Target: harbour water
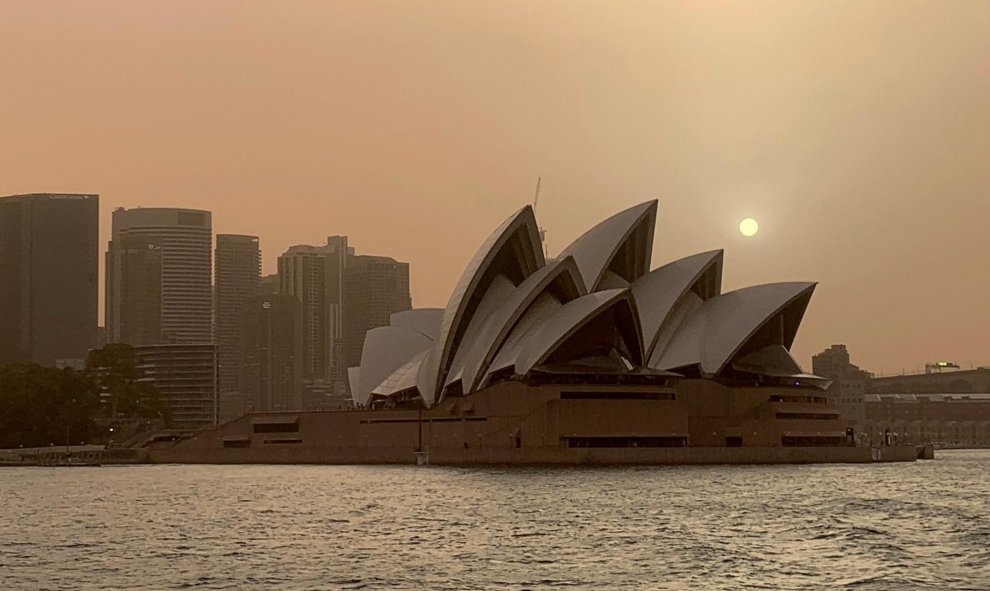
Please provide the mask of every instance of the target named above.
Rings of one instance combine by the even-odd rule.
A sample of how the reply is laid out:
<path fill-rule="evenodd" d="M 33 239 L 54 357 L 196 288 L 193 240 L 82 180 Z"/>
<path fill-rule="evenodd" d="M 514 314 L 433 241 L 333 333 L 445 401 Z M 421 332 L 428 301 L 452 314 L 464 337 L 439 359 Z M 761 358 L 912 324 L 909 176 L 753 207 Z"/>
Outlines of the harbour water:
<path fill-rule="evenodd" d="M 874 465 L 737 466 L 567 469 L 315 466 L 143 466 L 0 469 L 0 590 L 68 589 L 234 589 L 238 590 L 407 589 L 495 590 L 510 589 L 723 589 L 990 590 L 990 451 L 941 451 L 935 461 Z"/>

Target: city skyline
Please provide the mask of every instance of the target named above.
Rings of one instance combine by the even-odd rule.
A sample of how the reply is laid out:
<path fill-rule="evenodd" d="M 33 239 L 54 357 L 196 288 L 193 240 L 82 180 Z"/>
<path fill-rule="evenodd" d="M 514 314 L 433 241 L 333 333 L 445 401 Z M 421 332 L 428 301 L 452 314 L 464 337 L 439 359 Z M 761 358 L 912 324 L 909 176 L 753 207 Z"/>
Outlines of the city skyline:
<path fill-rule="evenodd" d="M 220 243 L 227 240 L 227 250 L 232 247 L 243 249 L 249 242 L 255 251 L 249 258 L 256 256 L 260 269 L 265 269 L 263 252 L 260 247 L 260 239 L 254 235 L 212 232 L 211 236 L 210 269 L 212 299 L 211 308 L 213 319 L 210 325 L 212 329 L 211 337 L 204 339 L 192 339 L 190 343 L 214 343 L 220 346 L 221 356 L 224 348 L 223 339 L 220 335 L 221 330 L 221 307 L 217 278 L 220 271 L 218 266 L 222 250 Z M 352 258 L 356 261 L 386 261 L 395 264 L 396 260 L 390 257 L 371 255 L 355 256 L 355 248 L 347 245 L 348 236 L 333 235 L 326 238 L 327 244 L 323 246 L 314 246 L 306 244 L 293 244 L 280 254 L 274 255 L 274 273 L 259 272 L 257 280 L 257 296 L 262 297 L 270 297 L 279 291 L 279 283 L 277 263 L 279 259 L 294 253 L 305 252 L 336 253 L 342 260 L 337 264 L 342 266 L 344 258 Z M 160 223 L 162 215 L 177 215 L 179 211 L 191 212 L 205 217 L 207 226 L 211 226 L 212 212 L 207 210 L 150 206 L 137 206 L 129 210 L 119 207 L 112 207 L 113 214 L 123 216 L 136 216 L 138 220 L 155 220 L 155 224 Z M 161 238 L 148 232 L 148 228 L 139 227 L 133 232 L 122 236 L 130 241 L 124 243 L 125 248 L 135 252 L 146 262 L 149 255 L 157 255 L 158 272 L 161 272 Z M 105 293 L 106 283 L 110 281 L 112 275 L 107 273 L 105 264 L 113 255 L 113 242 L 111 239 L 100 251 L 99 295 L 98 302 L 99 320 L 97 327 L 101 330 L 106 330 L 111 342 L 115 342 L 109 332 L 104 312 L 110 310 Z M 34 193 L 12 194 L 4 197 L 10 204 L 48 197 L 58 197 L 64 200 L 68 198 L 88 198 L 93 200 L 95 209 L 99 210 L 99 194 L 75 193 L 35 192 Z M 864 367 L 866 371 L 877 376 L 921 373 L 929 363 L 944 362 L 945 358 L 933 359 L 894 371 Z M 338 350 L 332 353 L 328 350 L 326 354 L 335 358 L 344 359 L 344 344 L 343 325 L 338 317 L 335 321 L 326 321 L 327 330 L 333 330 L 334 325 L 340 333 L 335 338 Z M 122 339 L 121 342 L 127 342 L 136 346 L 165 343 L 160 337 L 149 339 Z M 360 349 L 355 350 L 352 345 L 344 366 L 359 363 L 355 355 L 359 353 Z M 970 363 L 957 366 L 961 369 L 984 369 L 988 366 Z M 813 351 L 808 361 L 801 361 L 803 366 L 809 370 L 812 366 L 816 355 Z M 141 308 L 148 304 L 140 302 L 140 294 L 133 294 L 129 296 L 135 300 Z M 342 285 L 343 275 L 341 275 L 336 289 L 342 290 L 338 297 L 343 297 Z M 412 274 L 407 271 L 408 281 L 411 285 Z M 161 330 L 161 319 L 154 330 Z M 147 278 L 138 274 L 138 278 L 143 281 Z M 333 346 L 333 339 L 328 339 L 328 343 Z M 228 252 L 223 255 L 228 258 L 232 254 Z M 955 361 L 950 361 L 951 366 L 956 367 Z M 239 317 L 242 312 L 238 311 L 234 316 Z M 347 338 L 353 340 L 357 333 Z M 397 263 L 408 267 L 409 263 Z M 419 308 L 428 308 L 432 306 L 419 306 Z M 111 223 L 111 236 L 114 228 Z M 231 293 L 237 293 L 237 287 Z M 156 289 L 161 290 L 160 283 Z M 253 295 L 246 299 L 253 299 Z M 243 258 L 244 254 L 238 255 Z"/>
<path fill-rule="evenodd" d="M 886 366 L 875 368 L 868 365 L 864 368 L 878 376 L 919 373 L 923 371 L 926 364 L 948 359 L 954 363 L 961 358 L 960 368 L 965 369 L 983 368 L 990 365 L 982 363 L 983 357 L 975 355 L 967 361 L 965 355 L 933 356 L 929 358 L 911 360 L 912 365 L 903 365 L 899 367 Z M 108 240 L 105 244 L 100 243 L 99 269 L 99 317 L 98 328 L 107 329 L 106 313 L 108 304 L 106 297 L 106 262 L 112 247 L 112 240 Z M 277 265 L 278 259 L 301 248 L 308 249 L 315 248 L 301 241 L 297 241 L 286 248 L 285 252 L 269 254 L 267 266 L 265 252 L 272 253 L 266 249 L 260 249 L 259 256 L 262 271 L 259 282 L 267 277 L 277 282 L 278 269 Z M 110 208 L 112 214 L 115 209 L 130 212 L 143 210 L 147 215 L 155 211 L 182 210 L 201 212 L 212 218 L 212 211 L 187 208 L 177 208 L 161 206 L 138 205 L 128 210 L 105 204 L 98 208 L 102 219 L 104 208 Z M 800 339 L 795 345 L 795 356 L 806 369 L 811 367 L 811 358 L 825 343 L 806 343 L 807 355 L 799 345 Z M 216 250 L 218 237 L 223 236 L 252 237 L 260 243 L 262 239 L 257 235 L 223 233 L 212 229 L 212 251 Z M 61 194 L 80 195 L 85 193 L 37 192 L 9 195 L 9 197 L 26 197 L 34 195 L 57 195 Z M 215 291 L 216 258 L 211 256 L 212 263 L 210 276 L 213 280 L 210 288 Z M 217 334 L 207 341 L 190 341 L 193 342 L 220 342 Z M 426 305 L 414 306 L 420 308 L 428 308 L 444 305 L 436 303 L 436 306 Z M 840 335 L 832 340 L 845 341 L 851 340 Z M 409 283 L 412 287 L 414 274 L 409 272 Z M 368 258 L 390 258 L 373 255 L 362 255 Z M 330 236 L 343 239 L 346 247 L 347 236 Z M 133 238 L 142 238 L 145 234 L 138 232 Z M 101 236 L 105 230 L 101 220 L 100 227 Z M 216 301 L 211 304 L 215 314 Z M 350 248 L 349 254 L 353 255 L 354 248 Z M 210 324 L 215 328 L 217 319 Z M 111 222 L 109 233 L 113 234 Z M 990 353 L 983 356 L 990 359 Z M 148 253 L 140 253 L 146 257 Z"/>
<path fill-rule="evenodd" d="M 552 256 L 605 213 L 659 196 L 661 219 L 691 220 L 657 236 L 653 254 L 663 260 L 724 246 L 727 290 L 781 275 L 821 283 L 794 351 L 802 364 L 829 342 L 847 342 L 865 368 L 888 373 L 915 369 L 942 357 L 966 367 L 990 363 L 990 318 L 982 313 L 990 251 L 982 246 L 990 180 L 979 156 L 990 151 L 986 106 L 990 100 L 990 80 L 983 73 L 990 9 L 985 3 L 958 3 L 952 11 L 934 11 L 920 3 L 885 4 L 892 10 L 843 11 L 817 5 L 754 3 L 711 10 L 689 4 L 631 5 L 621 12 L 585 4 L 532 6 L 524 13 L 495 5 L 292 5 L 279 7 L 218 2 L 181 9 L 154 3 L 129 11 L 108 3 L 89 6 L 10 5 L 0 26 L 0 64 L 18 84 L 0 100 L 8 142 L 0 149 L 4 194 L 55 190 L 99 192 L 103 198 L 100 245 L 107 243 L 111 207 L 194 207 L 214 211 L 216 232 L 257 234 L 264 245 L 263 273 L 272 273 L 276 253 L 335 234 L 403 258 L 413 266 L 412 293 L 416 306 L 443 306 L 456 280 L 449 270 L 463 267 L 486 228 L 532 200 L 537 177 L 544 178 L 539 208 Z M 736 227 L 747 216 L 760 221 L 759 235 L 744 239 Z"/>
<path fill-rule="evenodd" d="M 990 589 L 985 501 L 990 460 L 990 254 L 990 0 L 470 0 L 85 0 L 0 0 L 0 369 L 0 588 L 8 589 L 533 589 L 732 589 Z"/>
<path fill-rule="evenodd" d="M 358 254 L 345 236 L 328 236 L 324 246 L 296 245 L 279 256 L 279 275 L 262 279 L 260 242 L 253 235 L 212 233 L 212 211 L 186 208 L 145 207 L 112 209 L 111 236 L 101 257 L 98 241 L 99 194 L 31 193 L 0 198 L 0 364 L 34 363 L 49 367 L 71 367 L 83 372 L 105 346 L 125 345 L 145 365 L 146 377 L 158 387 L 176 425 L 197 426 L 235 418 L 247 411 L 278 408 L 300 410 L 326 409 L 345 400 L 347 368 L 360 362 L 365 332 L 389 324 L 391 314 L 410 309 L 409 264 L 390 257 Z M 98 260 L 105 260 L 104 325 L 98 325 Z M 294 307 L 283 298 L 298 301 Z"/>

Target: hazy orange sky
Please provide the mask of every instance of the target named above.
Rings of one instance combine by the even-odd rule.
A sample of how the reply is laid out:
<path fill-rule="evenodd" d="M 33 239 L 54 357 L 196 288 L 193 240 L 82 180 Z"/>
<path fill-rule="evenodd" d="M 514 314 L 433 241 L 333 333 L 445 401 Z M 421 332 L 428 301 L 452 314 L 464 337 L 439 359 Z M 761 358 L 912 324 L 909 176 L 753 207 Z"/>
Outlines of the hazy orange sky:
<path fill-rule="evenodd" d="M 597 221 L 627 206 L 658 196 L 661 201 L 653 264 L 718 246 L 726 249 L 725 289 L 781 280 L 820 280 L 793 352 L 810 370 L 810 355 L 834 342 L 846 343 L 859 365 L 877 372 L 912 370 L 936 358 L 984 366 L 990 359 L 990 2 L 477 2 L 369 2 L 74 1 L 0 0 L 0 194 L 58 191 L 100 193 L 104 245 L 113 207 L 174 206 L 212 209 L 215 232 L 260 234 L 266 273 L 289 244 L 321 243 L 328 234 L 346 233 L 361 253 L 390 255 L 411 262 L 414 306 L 442 306 L 468 258 L 499 221 L 531 200 L 537 176 L 544 177 L 538 217 L 547 230 L 551 256 Z M 756 238 L 741 238 L 736 225 L 746 215 L 760 220 Z"/>

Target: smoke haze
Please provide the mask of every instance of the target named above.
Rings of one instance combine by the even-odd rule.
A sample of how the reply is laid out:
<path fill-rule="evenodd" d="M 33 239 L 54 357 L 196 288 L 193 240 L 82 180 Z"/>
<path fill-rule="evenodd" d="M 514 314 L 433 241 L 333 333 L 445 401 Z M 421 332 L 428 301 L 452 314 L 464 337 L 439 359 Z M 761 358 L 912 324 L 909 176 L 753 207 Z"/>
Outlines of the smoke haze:
<path fill-rule="evenodd" d="M 594 222 L 653 196 L 661 199 L 653 265 L 710 248 L 726 248 L 725 290 L 767 281 L 820 280 L 794 349 L 796 357 L 810 370 L 810 355 L 837 341 L 847 343 L 856 363 L 872 371 L 912 370 L 939 357 L 968 365 L 990 364 L 990 254 L 986 232 L 990 199 L 990 2 L 749 2 L 743 3 L 569 2 L 46 2 L 7 0 L 0 7 L 0 176 L 3 194 L 52 191 L 101 193 L 102 247 L 106 246 L 113 207 L 160 206 L 212 209 L 215 231 L 260 235 L 265 273 L 274 272 L 275 258 L 293 243 L 322 243 L 328 234 L 346 234 L 362 253 L 387 254 L 410 262 L 414 306 L 443 306 L 464 265 L 487 234 L 512 212 L 531 201 L 537 176 L 544 177 L 538 213 L 553 256 Z M 755 238 L 740 237 L 737 223 L 746 216 L 760 221 Z"/>

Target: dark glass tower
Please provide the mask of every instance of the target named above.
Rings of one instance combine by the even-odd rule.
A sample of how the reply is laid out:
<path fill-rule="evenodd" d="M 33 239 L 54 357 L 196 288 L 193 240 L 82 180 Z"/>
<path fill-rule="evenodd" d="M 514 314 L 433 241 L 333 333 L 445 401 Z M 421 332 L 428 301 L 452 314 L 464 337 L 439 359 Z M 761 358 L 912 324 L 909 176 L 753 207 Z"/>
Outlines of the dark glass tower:
<path fill-rule="evenodd" d="M 391 314 L 411 309 L 409 277 L 409 264 L 388 257 L 378 256 L 358 255 L 349 257 L 344 274 L 344 358 L 347 367 L 360 365 L 365 335 L 370 329 L 389 325 Z"/>
<path fill-rule="evenodd" d="M 219 345 L 219 375 L 221 396 L 238 391 L 238 365 L 243 353 L 241 345 L 241 332 L 248 301 L 258 295 L 260 282 L 261 265 L 259 239 L 255 236 L 228 234 L 217 234 L 216 239 L 215 264 L 215 300 L 216 338 Z"/>
<path fill-rule="evenodd" d="M 114 328 L 113 342 L 122 342 L 137 346 L 162 343 L 161 309 L 162 305 L 162 255 L 161 240 L 157 236 L 131 233 L 110 241 L 106 257 L 106 317 L 107 325 Z"/>
<path fill-rule="evenodd" d="M 51 194 L 47 193 L 0 197 L 0 363 L 30 361 L 49 366 L 80 364 L 97 342 L 99 197 L 91 194 Z"/>

